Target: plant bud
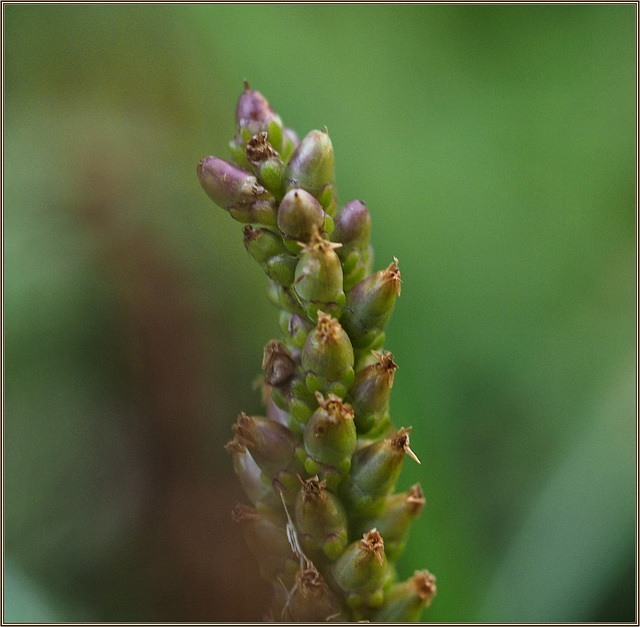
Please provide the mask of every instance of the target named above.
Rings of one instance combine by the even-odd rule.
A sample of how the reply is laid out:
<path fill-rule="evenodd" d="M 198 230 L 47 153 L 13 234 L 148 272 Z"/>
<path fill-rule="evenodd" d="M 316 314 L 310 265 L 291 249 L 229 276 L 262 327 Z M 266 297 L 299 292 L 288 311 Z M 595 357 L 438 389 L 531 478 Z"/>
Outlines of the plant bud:
<path fill-rule="evenodd" d="M 337 317 L 341 312 L 345 302 L 345 295 L 343 289 L 343 275 L 340 260 L 335 251 L 340 245 L 323 239 L 316 228 L 309 243 L 301 243 L 302 249 L 296 269 L 293 290 L 311 319 L 315 320 L 320 309 Z"/>
<path fill-rule="evenodd" d="M 347 543 L 347 515 L 340 501 L 330 492 L 326 488 L 326 481 L 321 480 L 316 476 L 302 482 L 302 488 L 298 493 L 294 506 L 296 525 L 303 548 L 314 556 L 321 552 L 330 560 L 335 560 L 343 550 Z"/>
<path fill-rule="evenodd" d="M 354 379 L 354 354 L 350 339 L 337 320 L 322 311 L 318 311 L 318 324 L 308 333 L 301 355 L 301 363 L 306 376 L 306 386 L 313 393 L 319 391 L 324 394 L 333 393 L 343 398 Z"/>
<path fill-rule="evenodd" d="M 394 560 L 399 556 L 403 549 L 411 523 L 421 512 L 425 504 L 425 499 L 419 483 L 414 485 L 406 492 L 386 496 L 382 510 L 378 516 L 372 519 L 368 519 L 359 526 L 364 530 L 375 526 L 381 534 L 385 540 L 385 551 L 389 560 Z"/>
<path fill-rule="evenodd" d="M 364 279 L 347 292 L 345 307 L 341 322 L 351 338 L 355 348 L 377 347 L 376 344 L 381 344 L 384 339 L 383 331 L 393 311 L 396 297 L 400 295 L 401 287 L 400 273 L 396 258 L 393 263 L 386 268 Z"/>
<path fill-rule="evenodd" d="M 401 470 L 405 453 L 412 457 L 416 462 L 421 463 L 409 446 L 409 435 L 411 428 L 402 427 L 392 437 L 374 442 L 356 450 L 352 457 L 352 465 L 348 480 L 344 487 L 344 496 L 354 507 L 357 511 L 367 514 L 378 514 L 383 505 L 381 498 L 390 492 L 394 487 Z"/>
<path fill-rule="evenodd" d="M 244 91 L 240 96 L 236 108 L 236 122 L 238 130 L 245 140 L 252 136 L 264 131 L 269 131 L 271 143 L 279 149 L 282 135 L 282 122 L 279 115 L 274 111 L 265 97 L 260 92 L 251 89 L 246 81 Z M 280 128 L 280 142 L 276 141 L 278 133 L 274 132 L 274 128 Z"/>
<path fill-rule="evenodd" d="M 240 204 L 232 206 L 228 208 L 229 214 L 237 221 L 243 223 L 256 223 L 274 227 L 277 223 L 277 206 L 275 198 L 270 195 L 268 199 L 257 199 L 247 204 Z"/>
<path fill-rule="evenodd" d="M 298 349 L 302 348 L 309 332 L 314 327 L 306 319 L 296 314 L 283 311 L 280 317 L 280 326 L 285 336 L 287 342 Z"/>
<path fill-rule="evenodd" d="M 290 286 L 294 280 L 297 258 L 287 252 L 283 245 L 282 239 L 279 235 L 268 229 L 256 229 L 250 225 L 246 225 L 243 230 L 244 237 L 243 241 L 246 249 L 249 253 L 261 266 L 269 278 L 284 286 Z"/>
<path fill-rule="evenodd" d="M 309 473 L 322 472 L 315 463 L 331 466 L 337 469 L 340 474 L 345 474 L 349 469 L 351 464 L 350 459 L 355 449 L 357 438 L 352 407 L 333 394 L 329 394 L 326 401 L 319 391 L 315 395 L 319 405 L 318 409 L 314 412 L 306 426 L 304 434 L 304 440 L 305 450 L 313 463 L 304 465 Z"/>
<path fill-rule="evenodd" d="M 268 190 L 272 192 L 276 197 L 280 198 L 283 184 L 284 168 L 284 163 L 268 140 L 268 133 L 264 131 L 253 136 L 248 140 L 245 146 L 245 157 L 247 162 L 258 177 Z"/>
<path fill-rule="evenodd" d="M 384 543 L 382 537 L 375 528 L 364 534 L 363 539 L 350 544 L 338 558 L 331 568 L 331 572 L 336 583 L 346 594 L 347 605 L 352 609 L 358 607 L 364 603 L 371 605 L 380 605 L 383 600 L 381 589 L 386 573 L 387 562 L 384 550 Z"/>
<path fill-rule="evenodd" d="M 310 567 L 297 572 L 295 578 L 296 583 L 289 599 L 286 610 L 288 614 L 288 620 L 295 622 L 310 623 L 315 622 L 320 623 L 341 621 L 345 620 L 339 601 L 330 589 L 322 576 L 312 564 Z"/>
<path fill-rule="evenodd" d="M 281 470 L 287 469 L 295 460 L 295 452 L 298 445 L 298 441 L 294 433 L 289 429 L 281 424 L 259 416 L 250 416 L 241 412 L 232 428 L 239 443 L 247 447 L 258 465 L 265 474 L 272 478 Z"/>
<path fill-rule="evenodd" d="M 393 361 L 393 355 L 388 351 L 371 351 L 376 361 L 360 370 L 356 373 L 353 386 L 349 392 L 349 401 L 355 410 L 355 423 L 358 433 L 363 434 L 369 433 L 385 419 L 389 403 L 390 394 L 394 379 L 395 371 L 398 367 Z"/>
<path fill-rule="evenodd" d="M 270 485 L 262 479 L 262 472 L 244 445 L 239 442 L 236 437 L 225 445 L 225 449 L 232 457 L 234 470 L 239 480 L 245 494 L 254 506 L 258 508 L 266 506 L 272 509 L 276 509 L 281 506 L 279 500 L 276 496 Z"/>
<path fill-rule="evenodd" d="M 265 382 L 269 385 L 276 387 L 280 387 L 289 382 L 294 375 L 297 369 L 296 364 L 291 355 L 282 342 L 276 340 L 272 340 L 264 347 L 263 356 L 262 368 L 264 372 Z"/>
<path fill-rule="evenodd" d="M 342 243 L 343 247 L 338 254 L 349 252 L 353 249 L 365 249 L 369 242 L 371 231 L 371 219 L 370 214 L 364 202 L 357 200 L 353 200 L 343 206 L 335 216 L 335 227 L 331 237 L 332 241 Z"/>
<path fill-rule="evenodd" d="M 384 605 L 374 615 L 373 622 L 419 622 L 421 612 L 424 607 L 428 607 L 436 593 L 436 579 L 432 574 L 426 571 L 416 571 L 412 577 L 406 581 L 392 585 L 385 593 Z"/>
<path fill-rule="evenodd" d="M 307 134 L 298 145 L 288 162 L 285 174 L 287 189 L 298 187 L 303 188 L 319 199 L 327 185 L 333 187 L 335 176 L 334 151 L 327 131 L 314 130 Z"/>
<path fill-rule="evenodd" d="M 280 152 L 282 160 L 286 163 L 288 162 L 300 142 L 298 135 L 294 130 L 288 127 L 284 127 L 283 132 L 283 137 L 282 148 Z"/>
<path fill-rule="evenodd" d="M 275 581 L 279 578 L 287 582 L 293 582 L 293 576 L 298 567 L 298 561 L 291 548 L 286 532 L 286 521 L 279 516 L 268 512 L 261 512 L 252 507 L 238 504 L 232 509 L 232 519 L 241 525 L 242 531 L 250 551 L 258 562 L 261 575 L 267 580 Z"/>
<path fill-rule="evenodd" d="M 300 249 L 300 242 L 307 243 L 311 240 L 315 230 L 322 231 L 334 225 L 330 217 L 326 215 L 322 207 L 316 198 L 303 189 L 296 188 L 288 191 L 280 203 L 278 211 L 278 226 L 285 240 L 285 244 L 289 250 L 297 253 Z"/>
<path fill-rule="evenodd" d="M 226 209 L 233 206 L 248 205 L 259 199 L 266 199 L 269 195 L 263 186 L 259 184 L 255 176 L 249 172 L 222 159 L 208 155 L 199 162 L 197 170 L 199 180 L 205 192 L 218 205 Z"/>
<path fill-rule="evenodd" d="M 300 304 L 298 300 L 292 293 L 290 287 L 286 287 L 271 278 L 268 284 L 268 295 L 271 301 L 278 307 L 290 313 L 294 313 L 306 317 L 306 313 Z"/>

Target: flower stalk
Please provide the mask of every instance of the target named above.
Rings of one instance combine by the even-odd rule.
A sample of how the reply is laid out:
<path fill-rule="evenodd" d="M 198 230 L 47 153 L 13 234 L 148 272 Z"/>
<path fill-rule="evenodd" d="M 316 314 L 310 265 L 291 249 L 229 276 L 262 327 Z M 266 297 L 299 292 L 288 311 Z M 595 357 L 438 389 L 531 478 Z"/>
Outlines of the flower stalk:
<path fill-rule="evenodd" d="M 231 517 L 238 523 L 263 577 L 272 584 L 273 598 L 268 616 L 279 622 L 372 621 L 419 621 L 422 609 L 430 603 L 436 591 L 435 578 L 425 569 L 400 582 L 394 565 L 406 545 L 410 525 L 426 504 L 420 483 L 400 493 L 393 493 L 406 457 L 421 463 L 409 444 L 410 427 L 394 427 L 389 412 L 390 395 L 397 366 L 391 353 L 384 349 L 386 328 L 400 293 L 401 279 L 397 258 L 378 272 L 372 272 L 371 216 L 365 203 L 355 199 L 339 207 L 336 190 L 334 149 L 327 130 L 313 130 L 301 139 L 281 121 L 265 97 L 246 83 L 236 108 L 236 132 L 229 145 L 233 163 L 210 155 L 199 161 L 197 175 L 206 194 L 243 226 L 243 246 L 267 275 L 269 299 L 280 309 L 279 326 L 282 336 L 267 343 L 262 354 L 262 382 L 265 416 L 250 416 L 241 411 L 232 429 L 235 436 L 225 447 L 250 505 L 236 504 Z"/>

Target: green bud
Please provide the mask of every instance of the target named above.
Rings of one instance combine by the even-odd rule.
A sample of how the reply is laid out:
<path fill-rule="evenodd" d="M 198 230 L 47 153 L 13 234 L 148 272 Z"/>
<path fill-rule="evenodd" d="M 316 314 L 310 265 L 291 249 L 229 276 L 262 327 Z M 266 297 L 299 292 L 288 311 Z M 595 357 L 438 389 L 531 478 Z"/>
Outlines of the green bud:
<path fill-rule="evenodd" d="M 348 481 L 343 488 L 344 497 L 357 511 L 367 514 L 377 514 L 383 507 L 382 497 L 386 496 L 394 487 L 401 470 L 405 454 L 411 456 L 416 462 L 421 463 L 409 446 L 409 435 L 411 428 L 402 427 L 396 434 L 389 438 L 373 442 L 360 448 L 356 449 L 352 457 L 351 471 L 348 477 Z"/>
<path fill-rule="evenodd" d="M 286 287 L 272 279 L 269 281 L 268 288 L 268 295 L 271 301 L 278 307 L 285 310 L 290 313 L 295 313 L 299 315 L 306 316 L 306 313 L 295 296 L 291 293 L 291 288 Z"/>
<path fill-rule="evenodd" d="M 296 188 L 304 188 L 318 199 L 328 185 L 333 186 L 335 175 L 334 153 L 332 144 L 327 131 L 314 130 L 307 134 L 298 145 L 288 162 L 285 174 L 287 189 Z"/>
<path fill-rule="evenodd" d="M 364 603 L 371 605 L 378 605 L 382 603 L 381 587 L 385 579 L 387 562 L 384 550 L 384 543 L 382 537 L 375 528 L 364 534 L 364 538 L 349 545 L 332 566 L 331 572 L 336 583 L 346 594 L 347 605 L 352 608 L 358 607 Z"/>
<path fill-rule="evenodd" d="M 309 243 L 300 243 L 302 249 L 296 269 L 293 289 L 296 295 L 303 305 L 307 314 L 311 319 L 315 320 L 320 309 L 337 317 L 342 310 L 345 302 L 345 295 L 343 290 L 342 271 L 340 260 L 335 251 L 339 244 L 332 243 L 322 238 L 316 228 Z"/>
<path fill-rule="evenodd" d="M 282 122 L 279 115 L 274 111 L 265 97 L 260 92 L 251 89 L 246 81 L 244 91 L 240 96 L 236 108 L 236 122 L 239 133 L 246 139 L 259 133 L 265 131 L 271 131 L 270 134 L 271 143 L 278 149 L 281 142 L 277 142 L 278 137 L 273 137 L 275 128 L 279 128 L 281 137 Z"/>
<path fill-rule="evenodd" d="M 250 416 L 241 412 L 232 428 L 238 441 L 248 448 L 259 467 L 268 476 L 272 478 L 281 470 L 288 468 L 295 459 L 295 452 L 298 445 L 298 441 L 294 433 L 289 429 L 281 424 L 259 416 Z"/>
<path fill-rule="evenodd" d="M 322 576 L 314 566 L 298 571 L 295 577 L 295 584 L 287 603 L 284 617 L 289 621 L 307 623 L 318 623 L 344 621 L 345 617 L 337 597 L 330 589 Z"/>
<path fill-rule="evenodd" d="M 360 526 L 364 530 L 375 526 L 381 534 L 385 540 L 385 551 L 389 560 L 394 560 L 399 556 L 403 549 L 411 523 L 421 512 L 425 504 L 425 499 L 419 484 L 415 484 L 407 492 L 389 495 L 385 498 L 384 506 L 378 517 L 366 519 Z"/>
<path fill-rule="evenodd" d="M 280 152 L 282 160 L 286 163 L 288 162 L 300 142 L 297 133 L 292 129 L 286 126 L 283 130 L 283 144 L 282 149 Z"/>
<path fill-rule="evenodd" d="M 259 511 L 252 507 L 238 504 L 232 509 L 232 519 L 241 525 L 242 531 L 250 551 L 258 562 L 261 575 L 267 580 L 274 581 L 280 579 L 284 582 L 293 584 L 294 575 L 298 568 L 298 561 L 291 548 L 286 532 L 286 521 L 279 516 L 269 512 Z"/>
<path fill-rule="evenodd" d="M 312 238 L 314 231 L 321 231 L 325 229 L 325 219 L 328 218 L 319 202 L 313 196 L 303 189 L 296 188 L 288 191 L 280 203 L 278 211 L 278 226 L 284 237 L 289 249 L 297 253 L 300 249 L 299 242 L 308 243 Z"/>
<path fill-rule="evenodd" d="M 279 235 L 268 229 L 264 228 L 257 229 L 250 225 L 246 225 L 243 229 L 243 242 L 246 249 L 249 253 L 258 263 L 263 264 L 276 255 L 280 255 L 285 252 L 282 239 Z"/>
<path fill-rule="evenodd" d="M 347 515 L 340 501 L 330 492 L 326 488 L 326 481 L 321 480 L 316 476 L 302 482 L 302 488 L 297 495 L 294 508 L 296 525 L 300 540 L 305 551 L 314 556 L 321 552 L 330 560 L 335 560 L 343 550 L 347 543 Z"/>
<path fill-rule="evenodd" d="M 390 394 L 394 379 L 395 371 L 398 367 L 393 361 L 393 355 L 388 351 L 371 351 L 376 361 L 356 372 L 353 386 L 349 392 L 349 401 L 355 410 L 355 424 L 359 434 L 366 434 L 379 425 L 385 418 L 389 403 Z"/>
<path fill-rule="evenodd" d="M 346 303 L 341 323 L 351 338 L 355 348 L 367 348 L 380 342 L 380 338 L 384 339 L 383 331 L 393 311 L 396 297 L 400 295 L 401 287 L 400 272 L 395 258 L 393 263 L 386 268 L 364 279 L 350 289 L 346 296 Z"/>
<path fill-rule="evenodd" d="M 348 471 L 350 466 L 350 459 L 355 449 L 357 437 L 353 411 L 352 407 L 333 394 L 329 394 L 326 401 L 320 392 L 316 392 L 315 395 L 319 406 L 309 420 L 304 433 L 304 441 L 305 449 L 310 458 L 316 462 L 335 467 L 341 475 Z"/>
<path fill-rule="evenodd" d="M 245 494 L 254 506 L 258 508 L 265 507 L 277 510 L 281 505 L 279 500 L 270 485 L 262 479 L 262 472 L 245 446 L 239 442 L 236 437 L 225 445 L 225 449 L 232 457 L 234 470 L 239 480 Z"/>
<path fill-rule="evenodd" d="M 343 329 L 338 321 L 322 311 L 318 311 L 318 321 L 316 325 L 309 333 L 302 350 L 301 359 L 302 367 L 306 375 L 306 384 L 311 392 L 321 391 L 323 394 L 332 393 L 343 398 L 354 379 L 354 354 L 349 337 Z"/>
<path fill-rule="evenodd" d="M 307 336 L 313 325 L 305 318 L 293 313 L 282 311 L 280 317 L 280 327 L 285 335 L 285 339 L 290 348 L 294 347 L 298 349 L 302 349 Z"/>
<path fill-rule="evenodd" d="M 412 577 L 406 581 L 393 585 L 386 591 L 384 604 L 376 613 L 373 618 L 373 622 L 419 622 L 420 617 L 423 607 L 428 607 L 436 593 L 436 579 L 432 574 L 426 571 L 416 571 Z"/>
<path fill-rule="evenodd" d="M 284 172 L 284 163 L 267 138 L 269 134 L 265 131 L 252 136 L 245 145 L 245 156 L 248 163 L 265 187 L 277 197 L 281 197 Z"/>
<path fill-rule="evenodd" d="M 237 221 L 243 223 L 256 223 L 274 227 L 277 223 L 277 207 L 275 198 L 271 197 L 267 199 L 258 199 L 248 204 L 239 204 L 228 208 L 230 215 Z"/>
<path fill-rule="evenodd" d="M 282 238 L 277 234 L 267 229 L 256 229 L 250 225 L 246 225 L 243 230 L 245 247 L 251 255 L 261 266 L 269 278 L 284 286 L 290 286 L 294 280 L 297 258 L 287 252 L 283 245 Z"/>

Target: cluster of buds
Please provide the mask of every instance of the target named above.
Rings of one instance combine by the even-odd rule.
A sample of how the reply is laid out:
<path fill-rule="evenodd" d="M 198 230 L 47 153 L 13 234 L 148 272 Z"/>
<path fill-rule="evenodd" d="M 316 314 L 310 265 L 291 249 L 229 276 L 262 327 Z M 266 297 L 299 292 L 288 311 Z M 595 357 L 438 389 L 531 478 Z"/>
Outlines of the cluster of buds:
<path fill-rule="evenodd" d="M 244 225 L 244 246 L 268 276 L 270 298 L 280 310 L 280 339 L 272 339 L 264 349 L 262 362 L 265 417 L 241 413 L 233 427 L 234 437 L 226 446 L 249 505 L 238 504 L 232 513 L 258 563 L 262 576 L 273 584 L 272 620 L 291 622 L 358 621 L 416 621 L 436 592 L 435 579 L 428 571 L 418 571 L 406 581 L 399 581 L 394 564 L 405 546 L 410 525 L 426 503 L 419 483 L 402 493 L 393 493 L 406 456 L 420 463 L 409 445 L 410 426 L 395 428 L 389 416 L 390 393 L 397 367 L 392 354 L 384 348 L 386 327 L 400 293 L 401 277 L 396 258 L 384 269 L 372 273 L 371 218 L 365 203 L 355 199 L 339 208 L 334 181 L 334 154 L 327 130 L 313 130 L 301 140 L 281 121 L 262 94 L 245 85 L 236 109 L 236 133 L 230 144 L 233 163 L 208 155 L 198 165 L 198 178 L 207 195 Z"/>

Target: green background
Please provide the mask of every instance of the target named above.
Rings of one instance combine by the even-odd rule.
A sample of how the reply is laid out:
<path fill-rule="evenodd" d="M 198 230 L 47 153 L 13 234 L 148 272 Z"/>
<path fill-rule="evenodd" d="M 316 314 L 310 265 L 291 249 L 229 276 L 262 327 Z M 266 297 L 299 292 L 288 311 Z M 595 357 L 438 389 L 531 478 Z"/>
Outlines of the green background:
<path fill-rule="evenodd" d="M 5 5 L 5 233 L 5 621 L 261 621 L 269 593 L 228 512 L 242 496 L 223 448 L 238 411 L 262 412 L 255 385 L 265 342 L 279 335 L 276 310 L 267 303 L 265 277 L 241 245 L 241 227 L 211 203 L 199 187 L 195 165 L 207 153 L 226 157 L 243 78 L 265 95 L 287 124 L 302 134 L 326 126 L 334 143 L 339 200 L 363 199 L 371 210 L 377 270 L 399 257 L 404 287 L 388 329 L 387 344 L 399 365 L 390 406 L 394 423 L 413 427 L 411 444 L 423 465 L 407 460 L 397 489 L 421 482 L 428 504 L 413 528 L 399 568 L 404 576 L 426 567 L 438 577 L 438 596 L 423 618 L 430 621 L 632 621 L 635 616 L 635 357 L 636 5 L 137 5 Z"/>

